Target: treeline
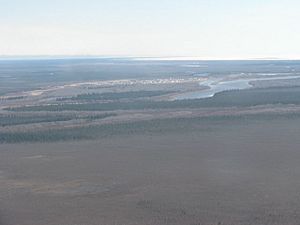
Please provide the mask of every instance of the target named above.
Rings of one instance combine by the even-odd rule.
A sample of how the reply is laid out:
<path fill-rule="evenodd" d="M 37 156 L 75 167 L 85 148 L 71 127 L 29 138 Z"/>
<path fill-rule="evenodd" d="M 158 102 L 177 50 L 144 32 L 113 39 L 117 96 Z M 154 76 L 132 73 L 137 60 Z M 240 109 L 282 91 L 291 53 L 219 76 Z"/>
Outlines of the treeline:
<path fill-rule="evenodd" d="M 102 100 L 111 100 L 130 99 L 152 97 L 164 95 L 171 93 L 170 91 L 132 91 L 128 92 L 115 92 L 99 93 L 95 93 L 81 94 L 74 97 L 68 98 L 59 98 L 56 100 L 61 101 L 69 100 L 76 101 L 83 101 Z"/>
<path fill-rule="evenodd" d="M 52 114 L 44 115 L 33 115 L 29 116 L 15 115 L 0 115 L 0 126 L 5 127 L 3 126 L 20 125 L 50 122 L 57 122 L 68 121 L 76 119 L 84 119 L 91 120 L 102 119 L 108 117 L 114 116 L 117 114 L 113 113 L 103 113 L 105 114 L 94 115 L 80 116 L 74 115 L 50 115 Z"/>
<path fill-rule="evenodd" d="M 66 111 L 64 110 L 73 111 L 102 111 L 125 110 L 161 109 L 184 108 L 218 107 L 250 106 L 270 104 L 300 104 L 300 87 L 291 87 L 287 88 L 275 88 L 259 89 L 237 90 L 226 91 L 218 93 L 213 98 L 197 99 L 187 100 L 163 101 L 139 100 L 127 103 L 127 102 L 94 103 L 88 103 L 74 104 L 70 103 L 62 104 L 46 105 L 30 106 L 14 108 L 8 108 L 5 110 L 18 111 Z"/>
<path fill-rule="evenodd" d="M 14 125 L 29 124 L 36 123 L 49 122 L 53 122 L 66 121 L 74 119 L 74 117 L 72 116 L 64 116 L 66 115 L 58 116 L 49 116 L 51 115 L 43 116 L 36 116 L 38 115 L 30 116 L 26 116 L 8 115 L 0 115 L 0 126 L 7 126 Z"/>
<path fill-rule="evenodd" d="M 109 137 L 116 135 L 148 134 L 166 133 L 175 132 L 183 129 L 186 131 L 194 129 L 197 122 L 204 120 L 201 119 L 179 119 L 173 118 L 171 119 L 159 119 L 147 121 L 141 121 L 124 123 L 116 124 L 108 124 L 97 126 L 80 127 L 74 128 L 56 129 L 40 131 L 20 132 L 4 132 L 0 133 L 0 143 L 11 143 L 34 142 L 49 142 L 74 140 L 93 139 Z M 201 130 L 209 131 L 209 128 L 205 127 L 202 122 Z"/>
<path fill-rule="evenodd" d="M 25 98 L 25 96 L 16 96 L 14 97 L 9 97 L 4 100 L 20 100 Z"/>
<path fill-rule="evenodd" d="M 259 88 L 255 89 L 237 90 L 226 91 L 218 93 L 211 99 L 211 103 L 216 106 L 218 105 L 223 106 L 251 106 L 269 104 L 300 104 L 300 87 L 277 87 L 275 88 Z"/>
<path fill-rule="evenodd" d="M 214 132 L 222 129 L 226 130 L 231 128 L 233 124 L 243 124 L 246 126 L 250 123 L 256 122 L 277 120 L 280 119 L 292 119 L 293 123 L 300 123 L 300 113 L 292 113 L 284 115 L 274 114 L 240 115 L 227 115 L 192 118 L 181 118 L 159 119 L 131 122 L 116 124 L 107 124 L 95 126 L 59 129 L 39 131 L 21 132 L 0 132 L 0 143 L 10 143 L 33 142 L 48 142 L 90 139 L 95 139 L 109 137 L 116 135 L 135 135 L 150 134 L 150 135 L 177 133 L 183 134 L 185 133 L 198 132 L 197 135 L 201 132 Z"/>

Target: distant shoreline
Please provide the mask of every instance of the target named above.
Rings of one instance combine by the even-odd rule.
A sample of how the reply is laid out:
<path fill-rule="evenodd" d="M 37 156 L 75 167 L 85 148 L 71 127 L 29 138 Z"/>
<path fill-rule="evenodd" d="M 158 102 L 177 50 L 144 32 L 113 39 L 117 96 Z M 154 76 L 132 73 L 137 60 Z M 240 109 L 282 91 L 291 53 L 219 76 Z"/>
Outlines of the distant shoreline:
<path fill-rule="evenodd" d="M 300 61 L 300 58 L 274 58 L 270 57 L 262 58 L 216 58 L 194 57 L 189 57 L 175 56 L 168 57 L 134 56 L 101 56 L 93 55 L 89 56 L 79 55 L 39 55 L 33 56 L 35 55 L 29 56 L 31 55 L 25 56 L 27 55 L 21 56 L 23 55 L 17 56 L 8 56 L 2 55 L 4 56 L 0 56 L 0 61 L 5 60 L 57 60 L 80 59 L 92 59 L 123 60 L 146 61 Z"/>

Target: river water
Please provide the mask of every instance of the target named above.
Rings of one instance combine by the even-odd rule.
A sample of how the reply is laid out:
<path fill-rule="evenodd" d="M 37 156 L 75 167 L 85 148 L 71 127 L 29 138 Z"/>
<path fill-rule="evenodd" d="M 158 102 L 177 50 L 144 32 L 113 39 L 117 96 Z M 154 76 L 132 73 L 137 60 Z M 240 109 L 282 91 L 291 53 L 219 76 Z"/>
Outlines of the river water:
<path fill-rule="evenodd" d="M 213 97 L 215 94 L 223 91 L 232 90 L 241 90 L 253 87 L 250 83 L 252 81 L 257 81 L 280 80 L 291 79 L 300 78 L 300 76 L 288 76 L 284 75 L 286 76 L 276 76 L 264 77 L 260 78 L 258 77 L 245 79 L 241 78 L 233 80 L 224 80 L 224 78 L 208 77 L 209 78 L 205 81 L 198 83 L 202 86 L 206 86 L 209 88 L 208 89 L 190 92 L 181 94 L 177 96 L 176 95 L 176 100 L 191 99 L 197 99 Z"/>

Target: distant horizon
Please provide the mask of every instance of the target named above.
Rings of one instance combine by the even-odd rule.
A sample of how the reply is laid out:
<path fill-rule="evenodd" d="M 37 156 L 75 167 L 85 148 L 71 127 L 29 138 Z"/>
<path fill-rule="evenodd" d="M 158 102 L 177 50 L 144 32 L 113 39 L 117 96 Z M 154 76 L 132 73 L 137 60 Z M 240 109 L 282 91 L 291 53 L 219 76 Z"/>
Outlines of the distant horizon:
<path fill-rule="evenodd" d="M 222 57 L 216 58 L 203 57 L 191 56 L 141 56 L 119 55 L 62 55 L 58 54 L 56 55 L 0 55 L 0 60 L 13 59 L 19 60 L 26 59 L 62 59 L 116 59 L 120 59 L 143 60 L 148 61 L 154 60 L 179 61 L 185 61 L 183 60 L 191 61 L 195 60 L 196 61 L 248 61 L 262 61 L 266 60 L 275 61 L 282 61 L 286 60 L 291 61 L 296 61 L 300 60 L 300 57 L 291 58 L 285 57 L 287 58 L 271 57 L 249 58 L 220 58 Z"/>

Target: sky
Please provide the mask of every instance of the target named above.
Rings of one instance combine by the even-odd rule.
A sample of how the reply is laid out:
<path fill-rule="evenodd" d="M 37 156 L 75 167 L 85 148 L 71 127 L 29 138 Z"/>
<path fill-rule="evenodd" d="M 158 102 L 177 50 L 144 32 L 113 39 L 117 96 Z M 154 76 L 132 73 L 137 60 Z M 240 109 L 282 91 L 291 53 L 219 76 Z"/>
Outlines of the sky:
<path fill-rule="evenodd" d="M 300 59 L 300 0 L 294 0 L 140 0 L 0 0 L 0 55 L 4 56 L 69 55 L 79 55 L 153 57 L 192 57 L 206 59 L 241 59 L 274 58 Z"/>

